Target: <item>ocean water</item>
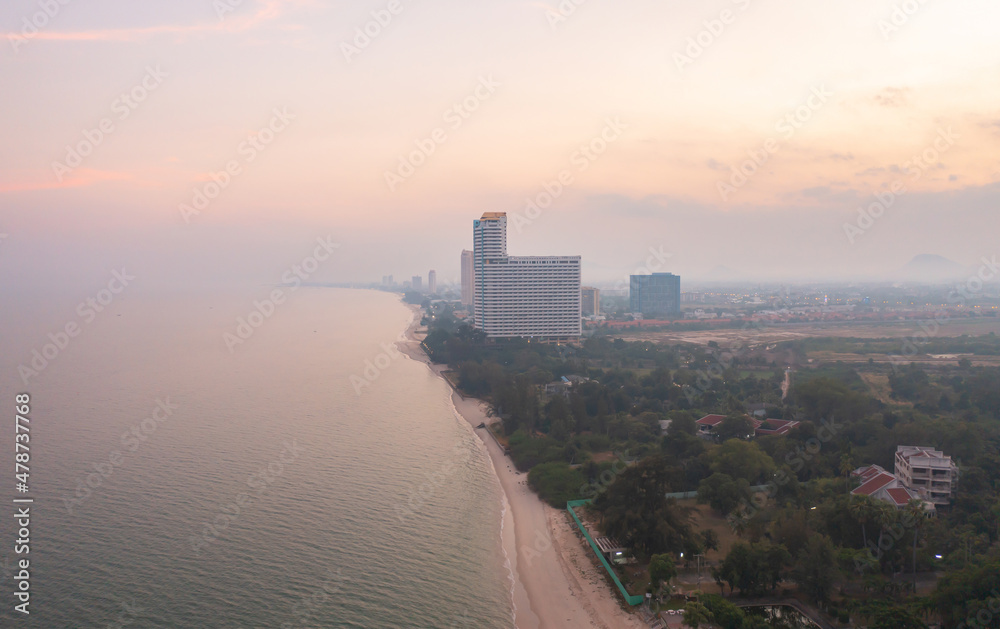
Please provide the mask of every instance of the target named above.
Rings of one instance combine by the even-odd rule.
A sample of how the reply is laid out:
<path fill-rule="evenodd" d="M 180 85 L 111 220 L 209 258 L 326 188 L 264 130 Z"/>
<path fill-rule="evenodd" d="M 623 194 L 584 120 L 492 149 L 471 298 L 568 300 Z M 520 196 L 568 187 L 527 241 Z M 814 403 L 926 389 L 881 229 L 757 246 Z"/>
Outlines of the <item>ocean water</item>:
<path fill-rule="evenodd" d="M 241 339 L 236 327 L 273 288 L 264 286 L 215 295 L 148 296 L 124 293 L 99 313 L 76 310 L 81 298 L 25 296 L 0 302 L 0 407 L 3 411 L 6 480 L 0 544 L 0 625 L 33 627 L 282 628 L 339 627 L 512 628 L 511 583 L 500 541 L 501 493 L 482 444 L 451 406 L 449 388 L 422 364 L 390 351 L 409 321 L 412 313 L 389 293 L 301 287 Z M 14 394 L 31 394 L 30 472 L 31 522 L 30 554 L 15 555 L 13 458 Z M 30 558 L 30 617 L 14 612 L 16 561 Z M 18 371 L 50 342 L 49 358 L 25 386 Z M 80 332 L 66 341 L 58 333 L 74 321 Z"/>

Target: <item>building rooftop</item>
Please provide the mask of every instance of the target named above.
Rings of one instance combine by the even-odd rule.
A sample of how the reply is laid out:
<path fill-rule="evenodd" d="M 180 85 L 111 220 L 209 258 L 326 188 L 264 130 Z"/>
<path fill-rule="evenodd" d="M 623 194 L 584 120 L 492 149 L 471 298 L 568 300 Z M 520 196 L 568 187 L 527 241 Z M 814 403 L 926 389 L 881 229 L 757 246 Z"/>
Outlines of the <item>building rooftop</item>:
<path fill-rule="evenodd" d="M 868 466 L 858 468 L 852 472 L 851 476 L 856 476 L 860 478 L 862 483 L 866 482 L 878 475 L 884 473 L 888 473 L 881 466 L 873 464 Z"/>
<path fill-rule="evenodd" d="M 785 435 L 801 422 L 792 420 L 770 419 L 766 419 L 755 427 L 756 433 L 762 435 Z"/>
<path fill-rule="evenodd" d="M 895 488 L 891 488 L 887 490 L 888 495 L 897 506 L 904 506 L 908 504 L 911 499 L 917 498 L 917 496 L 911 494 L 909 490 L 903 487 L 897 487 Z"/>
<path fill-rule="evenodd" d="M 595 542 L 602 553 L 617 552 L 621 552 L 626 549 L 614 538 L 606 537 L 596 537 Z"/>
<path fill-rule="evenodd" d="M 726 416 L 722 415 L 713 414 L 709 414 L 698 420 L 696 423 L 703 426 L 716 426 L 724 420 Z"/>
<path fill-rule="evenodd" d="M 896 457 L 904 460 L 910 464 L 916 464 L 922 467 L 936 467 L 949 468 L 954 466 L 950 456 L 940 451 L 930 447 L 914 446 L 897 446 Z"/>
<path fill-rule="evenodd" d="M 897 480 L 895 476 L 886 472 L 882 472 L 872 478 L 851 492 L 853 495 L 864 495 L 869 496 L 890 483 Z"/>
<path fill-rule="evenodd" d="M 919 446 L 897 446 L 897 454 L 905 458 L 913 456 L 935 458 L 951 458 L 942 452 L 931 447 Z"/>

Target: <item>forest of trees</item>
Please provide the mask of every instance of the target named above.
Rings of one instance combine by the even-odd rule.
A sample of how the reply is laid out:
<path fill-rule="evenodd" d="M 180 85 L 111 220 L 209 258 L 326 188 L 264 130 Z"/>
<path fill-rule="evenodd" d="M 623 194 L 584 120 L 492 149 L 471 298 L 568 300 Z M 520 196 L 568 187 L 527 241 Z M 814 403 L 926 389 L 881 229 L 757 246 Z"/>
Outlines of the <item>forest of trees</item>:
<path fill-rule="evenodd" d="M 945 627 L 1000 627 L 1000 369 L 963 364 L 928 371 L 919 367 L 827 364 L 798 372 L 788 398 L 781 400 L 782 367 L 715 347 L 655 344 L 592 336 L 577 348 L 520 341 L 489 345 L 476 332 L 442 315 L 434 320 L 425 343 L 434 360 L 449 363 L 463 392 L 489 400 L 499 418 L 515 465 L 528 472 L 531 486 L 556 507 L 574 498 L 595 498 L 591 507 L 605 531 L 645 559 L 662 554 L 693 556 L 712 543 L 692 528 L 689 511 L 665 493 L 697 490 L 698 499 L 729 520 L 740 539 L 711 574 L 730 593 L 754 597 L 775 591 L 783 581 L 796 584 L 801 592 L 836 616 L 833 598 L 851 597 L 858 602 L 851 611 L 872 626 L 923 627 L 933 612 Z M 923 518 L 915 505 L 898 511 L 883 504 L 850 496 L 850 470 L 873 463 L 891 470 L 896 447 L 900 444 L 933 446 L 952 456 L 961 467 L 960 489 L 952 505 L 932 519 Z M 769 403 L 768 415 L 801 421 L 788 435 L 746 439 L 745 409 L 750 402 Z M 696 437 L 695 420 L 709 412 L 728 416 L 717 443 Z M 876 400 L 858 372 L 879 369 L 889 378 L 890 402 Z M 932 596 L 915 597 L 909 577 L 932 571 L 944 572 Z M 543 386 L 566 374 L 587 377 L 564 394 L 544 395 Z M 753 494 L 752 485 L 767 485 L 765 494 Z M 671 420 L 666 434 L 661 434 L 660 420 Z"/>

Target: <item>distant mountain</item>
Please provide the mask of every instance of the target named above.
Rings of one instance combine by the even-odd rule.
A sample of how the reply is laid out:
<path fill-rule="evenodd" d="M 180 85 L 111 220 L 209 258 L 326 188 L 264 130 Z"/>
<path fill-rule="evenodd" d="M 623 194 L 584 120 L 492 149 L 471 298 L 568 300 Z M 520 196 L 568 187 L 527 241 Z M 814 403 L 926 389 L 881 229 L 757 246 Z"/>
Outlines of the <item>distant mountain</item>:
<path fill-rule="evenodd" d="M 933 254 L 921 254 L 916 256 L 905 265 L 891 274 L 891 279 L 899 281 L 927 283 L 938 283 L 961 279 L 968 276 L 969 270 L 964 266 L 945 257 Z"/>

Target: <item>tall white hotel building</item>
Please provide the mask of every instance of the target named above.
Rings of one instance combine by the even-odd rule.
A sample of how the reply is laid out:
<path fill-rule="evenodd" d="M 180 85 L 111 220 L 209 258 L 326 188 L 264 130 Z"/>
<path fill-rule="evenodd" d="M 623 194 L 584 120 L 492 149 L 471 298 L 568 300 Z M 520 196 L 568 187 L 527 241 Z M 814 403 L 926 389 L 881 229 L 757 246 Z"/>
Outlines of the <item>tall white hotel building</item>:
<path fill-rule="evenodd" d="M 526 337 L 549 341 L 565 341 L 578 340 L 581 335 L 581 256 L 543 256 L 515 257 L 507 255 L 507 218 L 505 212 L 488 212 L 474 222 L 474 325 L 492 338 Z"/>

